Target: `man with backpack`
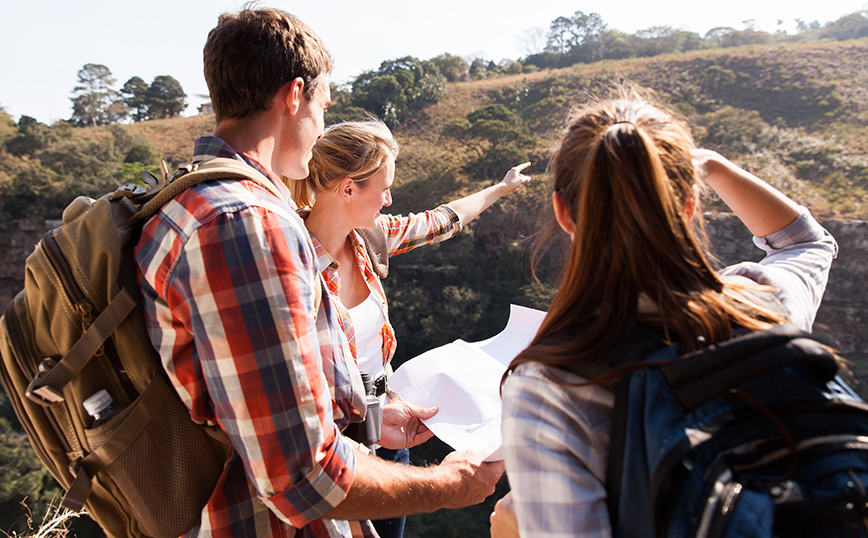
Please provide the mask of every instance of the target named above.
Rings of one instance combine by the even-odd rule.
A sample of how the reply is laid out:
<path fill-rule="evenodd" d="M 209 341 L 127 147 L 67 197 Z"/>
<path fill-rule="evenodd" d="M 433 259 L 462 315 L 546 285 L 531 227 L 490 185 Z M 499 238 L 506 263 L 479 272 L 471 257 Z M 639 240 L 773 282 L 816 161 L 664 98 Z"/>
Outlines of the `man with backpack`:
<path fill-rule="evenodd" d="M 300 529 L 304 536 L 372 535 L 366 520 L 356 528 L 346 520 L 377 519 L 477 504 L 491 493 L 503 470 L 500 464 L 481 463 L 481 452 L 455 452 L 436 467 L 420 468 L 390 464 L 365 453 L 364 448 L 339 433 L 351 421 L 365 414 L 365 391 L 328 295 L 321 292 L 315 252 L 282 178 L 305 178 L 312 148 L 323 129 L 323 114 L 330 101 L 328 74 L 333 63 L 321 40 L 305 24 L 286 12 L 263 9 L 244 9 L 237 14 L 224 14 L 209 35 L 204 52 L 205 74 L 216 116 L 214 135 L 197 139 L 191 169 L 217 156 L 242 162 L 274 184 L 275 190 L 246 179 L 210 180 L 178 194 L 145 224 L 135 253 L 149 334 L 175 388 L 197 422 L 216 424 L 229 435 L 233 450 L 216 489 L 203 510 L 200 523 L 187 534 L 198 536 L 291 536 Z M 401 429 L 412 432 L 431 411 L 407 409 Z"/>

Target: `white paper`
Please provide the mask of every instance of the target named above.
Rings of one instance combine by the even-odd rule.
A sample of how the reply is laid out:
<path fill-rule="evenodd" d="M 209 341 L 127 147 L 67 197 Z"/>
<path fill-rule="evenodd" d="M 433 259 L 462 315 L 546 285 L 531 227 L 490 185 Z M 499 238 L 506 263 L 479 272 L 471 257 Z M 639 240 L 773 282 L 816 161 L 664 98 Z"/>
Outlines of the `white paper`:
<path fill-rule="evenodd" d="M 501 458 L 499 449 L 502 443 L 500 430 L 501 404 L 499 393 L 501 377 L 511 360 L 531 342 L 545 316 L 545 312 L 511 304 L 509 320 L 505 329 L 493 337 L 480 342 L 470 343 L 459 340 L 431 350 L 405 362 L 390 378 L 389 384 L 404 400 L 425 407 L 438 406 L 438 414 L 425 421 L 426 426 L 439 438 L 457 450 L 466 449 L 482 449 L 490 451 L 489 462 Z"/>

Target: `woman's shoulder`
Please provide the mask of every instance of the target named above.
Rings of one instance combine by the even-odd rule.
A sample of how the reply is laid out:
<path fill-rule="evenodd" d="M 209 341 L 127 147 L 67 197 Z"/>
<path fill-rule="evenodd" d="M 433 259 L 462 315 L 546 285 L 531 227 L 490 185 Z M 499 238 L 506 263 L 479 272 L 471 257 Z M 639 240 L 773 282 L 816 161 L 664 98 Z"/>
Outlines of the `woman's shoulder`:
<path fill-rule="evenodd" d="M 572 384 L 575 383 L 582 383 L 586 381 L 583 377 L 566 369 L 541 363 L 536 361 L 532 361 L 519 364 L 507 378 L 507 381 L 514 378 L 516 380 L 523 380 L 527 382 L 564 383 Z"/>
<path fill-rule="evenodd" d="M 516 398 L 526 401 L 532 401 L 565 407 L 573 407 L 581 402 L 585 404 L 593 402 L 601 403 L 606 407 L 611 407 L 614 397 L 610 389 L 602 385 L 586 384 L 587 379 L 576 373 L 562 368 L 533 361 L 518 365 L 503 382 L 502 395 L 505 402 L 511 398 Z"/>

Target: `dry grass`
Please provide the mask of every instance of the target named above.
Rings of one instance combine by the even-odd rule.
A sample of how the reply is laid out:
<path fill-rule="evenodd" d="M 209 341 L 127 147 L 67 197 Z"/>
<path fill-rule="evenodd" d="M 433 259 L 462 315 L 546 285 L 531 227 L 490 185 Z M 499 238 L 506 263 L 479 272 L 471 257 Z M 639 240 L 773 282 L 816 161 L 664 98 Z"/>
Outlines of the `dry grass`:
<path fill-rule="evenodd" d="M 69 525 L 72 519 L 88 514 L 86 511 L 76 512 L 63 508 L 53 502 L 49 504 L 43 517 L 38 527 L 34 529 L 33 525 L 34 523 L 32 514 L 24 499 L 21 503 L 24 507 L 27 513 L 26 518 L 27 531 L 22 533 L 14 531 L 9 532 L 1 531 L 7 538 L 65 538 L 69 532 Z"/>
<path fill-rule="evenodd" d="M 168 162 L 175 164 L 187 161 L 192 154 L 193 144 L 194 139 L 201 136 L 211 134 L 214 126 L 214 114 L 206 114 L 182 118 L 176 118 L 135 123 L 123 126 L 132 136 L 149 141 Z"/>

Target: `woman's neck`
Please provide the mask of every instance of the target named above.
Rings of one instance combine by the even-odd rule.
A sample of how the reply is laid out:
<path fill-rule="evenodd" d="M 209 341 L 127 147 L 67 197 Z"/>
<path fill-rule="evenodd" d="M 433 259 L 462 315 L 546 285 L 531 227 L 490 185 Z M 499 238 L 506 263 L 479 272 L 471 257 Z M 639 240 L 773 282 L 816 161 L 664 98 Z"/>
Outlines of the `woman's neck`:
<path fill-rule="evenodd" d="M 317 239 L 322 245 L 333 257 L 337 258 L 341 255 L 348 244 L 348 237 L 353 228 L 342 218 L 341 213 L 337 208 L 332 208 L 327 204 L 317 203 L 312 206 L 309 216 L 305 219 L 305 226 Z"/>

